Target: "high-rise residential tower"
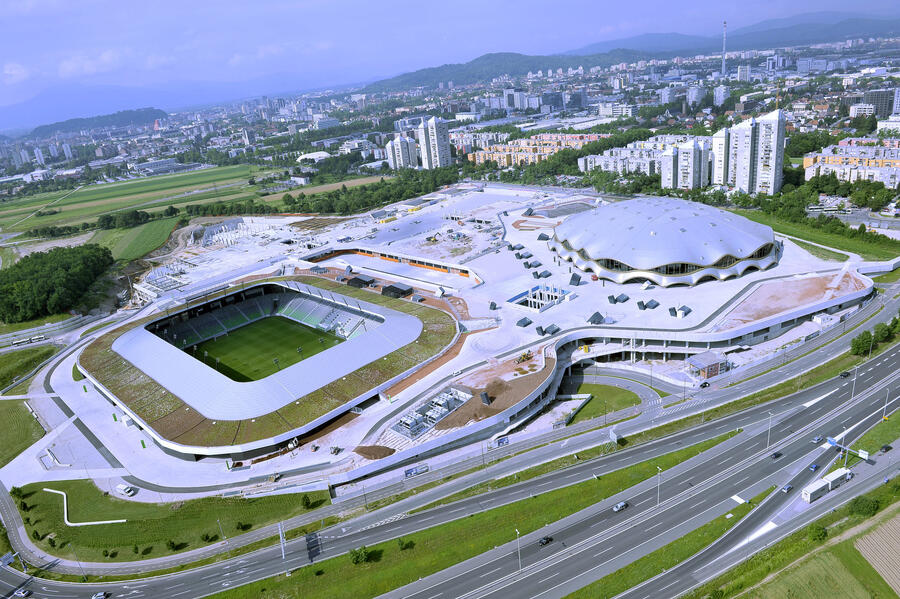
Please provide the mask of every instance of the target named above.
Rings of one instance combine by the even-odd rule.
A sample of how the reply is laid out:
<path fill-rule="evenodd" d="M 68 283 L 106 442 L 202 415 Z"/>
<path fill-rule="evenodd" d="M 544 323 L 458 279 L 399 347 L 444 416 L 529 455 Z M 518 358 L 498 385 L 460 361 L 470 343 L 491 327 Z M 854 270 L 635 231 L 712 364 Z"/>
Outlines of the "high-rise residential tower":
<path fill-rule="evenodd" d="M 451 159 L 448 124 L 438 117 L 431 117 L 421 123 L 417 129 L 417 136 L 421 155 L 422 167 L 426 169 L 434 169 L 451 165 Z"/>
<path fill-rule="evenodd" d="M 722 128 L 713 135 L 712 139 L 710 155 L 711 165 L 711 183 L 714 185 L 728 185 L 728 179 L 729 152 L 730 130 L 727 128 Z"/>
<path fill-rule="evenodd" d="M 755 186 L 752 192 L 772 195 L 780 191 L 782 185 L 785 136 L 785 119 L 783 113 L 780 109 L 771 112 L 759 118 L 757 122 L 757 141 Z"/>
<path fill-rule="evenodd" d="M 403 168 L 415 168 L 418 166 L 417 151 L 417 147 L 415 139 L 397 134 L 392 140 L 387 142 L 385 149 L 389 166 L 395 170 Z"/>

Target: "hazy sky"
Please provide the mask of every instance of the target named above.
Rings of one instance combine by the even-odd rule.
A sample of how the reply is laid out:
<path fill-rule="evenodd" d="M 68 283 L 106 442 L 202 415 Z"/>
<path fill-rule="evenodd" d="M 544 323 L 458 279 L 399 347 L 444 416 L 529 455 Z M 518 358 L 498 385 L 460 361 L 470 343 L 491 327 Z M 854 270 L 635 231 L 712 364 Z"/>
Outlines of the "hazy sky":
<path fill-rule="evenodd" d="M 512 2 L 403 0 L 322 0 L 318 2 L 277 0 L 0 0 L 0 106 L 22 101 L 44 89 L 76 84 L 96 85 L 159 86 L 195 81 L 244 81 L 285 75 L 285 89 L 301 89 L 371 80 L 427 66 L 467 61 L 486 52 L 499 51 L 545 54 L 576 48 L 592 42 L 650 32 L 712 33 L 718 30 L 723 17 L 735 28 L 769 18 L 822 10 L 849 10 L 845 0 L 736 1 L 608 0 L 517 0 Z M 871 0 L 865 3 L 867 12 L 889 12 L 897 0 Z"/>

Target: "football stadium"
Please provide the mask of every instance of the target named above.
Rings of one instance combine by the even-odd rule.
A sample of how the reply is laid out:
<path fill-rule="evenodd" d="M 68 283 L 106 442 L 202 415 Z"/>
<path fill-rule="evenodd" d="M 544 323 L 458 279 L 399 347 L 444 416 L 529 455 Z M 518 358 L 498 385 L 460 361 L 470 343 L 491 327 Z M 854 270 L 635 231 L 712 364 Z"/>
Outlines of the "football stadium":
<path fill-rule="evenodd" d="M 237 459 L 266 453 L 328 423 L 365 401 L 378 396 L 380 390 L 440 352 L 457 335 L 454 319 L 437 308 L 368 293 L 321 278 L 309 276 L 250 285 L 206 295 L 177 309 L 120 328 L 99 338 L 80 355 L 80 366 L 108 399 L 121 408 L 162 447 L 180 456 L 227 455 Z"/>

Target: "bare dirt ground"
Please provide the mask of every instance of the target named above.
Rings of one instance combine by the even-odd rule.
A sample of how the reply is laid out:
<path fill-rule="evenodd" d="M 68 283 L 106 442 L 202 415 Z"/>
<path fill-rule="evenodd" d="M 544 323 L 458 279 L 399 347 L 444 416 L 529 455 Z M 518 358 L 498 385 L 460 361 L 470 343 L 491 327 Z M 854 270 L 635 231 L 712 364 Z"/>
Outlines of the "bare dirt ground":
<path fill-rule="evenodd" d="M 353 451 L 359 455 L 369 460 L 375 460 L 387 457 L 395 453 L 395 449 L 379 445 L 364 445 L 356 447 Z"/>
<path fill-rule="evenodd" d="M 462 380 L 462 384 L 470 387 L 474 393 L 472 398 L 435 425 L 435 430 L 444 430 L 464 426 L 472 421 L 479 421 L 499 413 L 520 401 L 538 386 L 545 378 L 551 374 L 555 365 L 555 359 L 545 358 L 541 369 L 536 362 L 539 358 L 535 358 L 533 363 L 526 366 L 515 364 L 513 360 L 487 367 Z M 482 391 L 486 391 L 492 400 L 491 405 L 487 406 L 483 404 L 480 395 Z"/>
<path fill-rule="evenodd" d="M 856 548 L 876 570 L 894 591 L 900 594 L 900 515 L 895 515 L 892 519 L 868 534 L 857 540 L 854 544 Z"/>
<path fill-rule="evenodd" d="M 829 299 L 854 292 L 864 288 L 865 284 L 863 280 L 850 271 L 805 278 L 765 283 L 761 285 L 731 310 L 714 329 L 724 330 L 736 327 L 780 313 L 793 307 Z"/>
<path fill-rule="evenodd" d="M 20 257 L 24 257 L 32 253 L 40 252 L 44 252 L 57 247 L 74 247 L 82 245 L 88 242 L 95 232 L 91 231 L 80 235 L 72 237 L 54 239 L 33 243 L 16 246 L 13 247 Z"/>
<path fill-rule="evenodd" d="M 543 229 L 553 228 L 561 223 L 561 220 L 553 220 L 538 216 L 521 218 L 513 222 L 512 225 L 515 229 L 523 231 L 531 231 Z"/>
<path fill-rule="evenodd" d="M 290 227 L 300 230 L 307 230 L 318 231 L 334 225 L 339 224 L 349 219 L 349 217 L 315 217 L 291 223 Z"/>

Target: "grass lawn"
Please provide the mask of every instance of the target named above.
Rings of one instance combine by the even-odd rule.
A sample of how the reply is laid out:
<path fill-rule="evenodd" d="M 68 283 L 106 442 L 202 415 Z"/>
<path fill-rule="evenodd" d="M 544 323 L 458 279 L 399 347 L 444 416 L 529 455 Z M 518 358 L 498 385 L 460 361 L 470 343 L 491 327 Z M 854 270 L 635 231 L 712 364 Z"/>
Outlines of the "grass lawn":
<path fill-rule="evenodd" d="M 576 394 L 589 394 L 593 396 L 576 415 L 570 423 L 570 425 L 597 417 L 629 407 L 637 405 L 641 402 L 638 395 L 628 390 L 613 386 L 587 383 L 582 383 L 577 390 Z"/>
<path fill-rule="evenodd" d="M 0 354 L 0 389 L 4 388 L 17 380 L 56 353 L 58 347 L 50 345 L 44 345 Z"/>
<path fill-rule="evenodd" d="M 6 434 L 0 435 L 0 466 L 4 466 L 23 451 L 38 440 L 44 435 L 44 430 L 38 422 L 31 414 L 25 405 L 25 401 L 15 400 L 1 400 L 0 405 L 0 421 L 4 422 L 4 430 L 16 432 L 13 434 Z"/>
<path fill-rule="evenodd" d="M 213 497 L 163 504 L 127 501 L 103 493 L 88 480 L 32 483 L 22 488 L 28 509 L 22 512 L 30 536 L 36 530 L 41 539 L 34 542 L 43 550 L 54 555 L 88 561 L 129 561 L 161 556 L 221 541 L 217 518 L 226 536 L 231 537 L 239 534 L 238 523 L 246 530 L 270 524 L 304 512 L 299 495 L 282 495 L 250 499 Z M 66 492 L 68 496 L 69 519 L 74 522 L 117 519 L 128 519 L 126 523 L 79 527 L 68 527 L 63 520 L 61 496 L 43 491 L 44 487 Z M 329 501 L 327 491 L 308 492 L 312 509 Z M 110 553 L 107 557 L 101 553 L 104 549 Z M 52 547 L 50 533 L 55 535 Z M 171 540 L 176 548 L 166 545 Z M 205 534 L 210 536 L 204 541 L 201 537 Z"/>
<path fill-rule="evenodd" d="M 402 550 L 396 540 L 384 542 L 370 548 L 372 556 L 369 562 L 353 566 L 348 555 L 340 556 L 293 571 L 291 578 L 275 577 L 214 595 L 222 599 L 235 599 L 249 597 L 264 599 L 280 599 L 288 597 L 327 597 L 331 599 L 359 599 L 377 596 L 515 539 L 517 527 L 523 535 L 580 510 L 656 474 L 656 465 L 667 469 L 723 441 L 726 435 L 588 481 L 552 491 L 403 537 L 406 547 Z"/>
<path fill-rule="evenodd" d="M 78 370 L 77 365 L 73 364 L 72 371 L 72 376 L 74 381 L 79 381 L 85 379 L 84 375 Z"/>
<path fill-rule="evenodd" d="M 869 242 L 830 233 L 802 224 L 785 221 L 757 210 L 745 210 L 735 209 L 734 212 L 749 219 L 772 227 L 776 232 L 796 237 L 833 248 L 858 254 L 866 260 L 886 260 L 894 258 L 900 255 L 900 241 L 887 238 L 878 242 Z"/>
<path fill-rule="evenodd" d="M 567 599 L 608 599 L 625 591 L 675 566 L 703 549 L 720 537 L 751 511 L 752 507 L 748 502 L 737 506 L 728 514 L 724 514 L 681 537 L 622 568 L 567 596 Z M 775 488 L 773 487 L 751 499 L 752 505 L 757 505 Z"/>
<path fill-rule="evenodd" d="M 164 244 L 173 230 L 178 219 L 174 217 L 166 219 L 155 220 L 139 226 L 128 229 L 115 229 L 99 231 L 91 238 L 90 242 L 109 248 L 115 259 L 129 261 L 137 259 L 151 252 Z"/>
<path fill-rule="evenodd" d="M 8 324 L 0 322 L 0 334 L 4 334 L 21 331 L 48 324 L 60 322 L 73 316 L 67 313 L 60 314 L 52 315 L 22 322 Z"/>
<path fill-rule="evenodd" d="M 900 280 L 900 267 L 890 272 L 880 275 L 873 277 L 873 281 L 877 283 L 894 283 Z"/>
<path fill-rule="evenodd" d="M 220 360 L 217 368 L 233 380 L 243 382 L 261 379 L 318 353 L 342 343 L 342 339 L 333 334 L 310 327 L 280 316 L 274 316 L 259 320 L 239 328 L 224 336 L 198 344 L 195 351 L 188 348 L 188 352 L 216 368 L 216 357 Z M 273 362 L 278 359 L 278 366 Z"/>
<path fill-rule="evenodd" d="M 818 258 L 823 260 L 843 262 L 849 259 L 849 255 L 830 250 L 805 242 L 797 240 L 791 240 L 796 244 L 809 253 Z"/>

